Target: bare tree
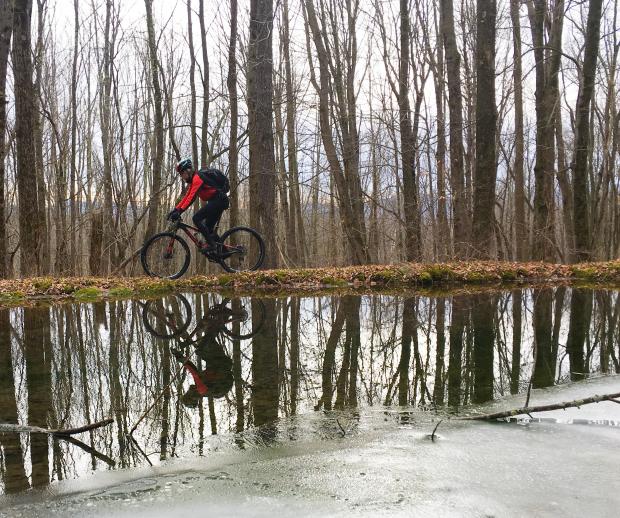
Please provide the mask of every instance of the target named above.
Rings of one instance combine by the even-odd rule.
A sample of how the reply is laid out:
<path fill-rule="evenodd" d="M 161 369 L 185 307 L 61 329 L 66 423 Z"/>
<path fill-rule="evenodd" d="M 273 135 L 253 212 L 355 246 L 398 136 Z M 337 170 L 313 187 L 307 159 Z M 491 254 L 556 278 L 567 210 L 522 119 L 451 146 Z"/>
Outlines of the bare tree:
<path fill-rule="evenodd" d="M 555 208 L 553 187 L 554 183 L 554 138 L 555 118 L 557 114 L 557 92 L 553 85 L 559 70 L 561 59 L 561 39 L 564 15 L 564 0 L 557 0 L 552 13 L 547 13 L 546 0 L 528 0 L 528 6 L 535 60 L 536 80 L 536 161 L 535 165 L 534 232 L 533 255 L 535 259 L 552 260 L 556 257 L 554 229 L 554 212 Z M 544 37 L 546 20 L 550 23 L 549 42 L 545 45 Z"/>
<path fill-rule="evenodd" d="M 331 174 L 337 189 L 339 210 L 343 229 L 348 241 L 350 261 L 356 264 L 364 264 L 369 262 L 363 208 L 361 185 L 359 174 L 359 138 L 356 111 L 356 90 L 354 86 L 355 69 L 357 62 L 357 45 L 355 33 L 355 22 L 359 7 L 350 0 L 346 0 L 339 6 L 342 16 L 346 21 L 346 39 L 341 42 L 336 24 L 338 19 L 338 14 L 332 11 L 330 20 L 323 19 L 320 26 L 313 0 L 304 0 L 304 10 L 315 47 L 319 66 L 319 80 L 311 64 L 311 80 L 319 96 L 320 131 Z M 339 154 L 332 130 L 333 122 L 336 122 L 343 148 Z M 340 55 L 337 57 L 332 54 L 331 47 L 335 47 Z M 332 102 L 336 103 L 334 108 L 336 121 L 332 115 Z M 328 41 L 328 34 L 332 35 L 334 41 Z M 332 24 L 331 31 L 326 26 L 327 22 Z"/>

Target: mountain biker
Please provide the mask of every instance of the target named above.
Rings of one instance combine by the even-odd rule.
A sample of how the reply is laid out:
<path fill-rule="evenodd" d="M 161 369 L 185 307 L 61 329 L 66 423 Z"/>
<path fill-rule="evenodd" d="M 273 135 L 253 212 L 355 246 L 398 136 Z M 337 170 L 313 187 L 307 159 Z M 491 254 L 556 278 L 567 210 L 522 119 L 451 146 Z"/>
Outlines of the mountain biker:
<path fill-rule="evenodd" d="M 182 180 L 190 185 L 184 197 L 168 215 L 168 220 L 173 221 L 180 219 L 181 215 L 192 203 L 197 196 L 207 203 L 194 214 L 192 219 L 194 224 L 200 230 L 207 243 L 201 247 L 201 252 L 205 254 L 215 250 L 219 239 L 213 228 L 225 210 L 229 207 L 229 200 L 227 195 L 220 190 L 206 183 L 198 172 L 194 171 L 192 162 L 190 158 L 186 158 L 179 161 L 175 167 Z"/>

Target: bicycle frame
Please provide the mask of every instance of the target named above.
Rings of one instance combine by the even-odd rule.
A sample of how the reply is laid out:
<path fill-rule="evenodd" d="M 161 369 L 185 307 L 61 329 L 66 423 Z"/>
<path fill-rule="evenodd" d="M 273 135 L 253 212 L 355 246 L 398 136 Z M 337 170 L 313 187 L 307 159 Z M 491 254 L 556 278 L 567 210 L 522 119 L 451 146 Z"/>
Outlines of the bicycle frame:
<path fill-rule="evenodd" d="M 179 220 L 180 221 L 173 222 L 170 227 L 170 231 L 175 233 L 179 230 L 183 230 L 192 242 L 198 247 L 200 246 L 199 240 L 196 238 L 194 234 L 197 233 L 202 236 L 202 234 L 198 228 L 194 227 L 183 222 Z M 216 233 L 218 225 L 213 228 Z"/>

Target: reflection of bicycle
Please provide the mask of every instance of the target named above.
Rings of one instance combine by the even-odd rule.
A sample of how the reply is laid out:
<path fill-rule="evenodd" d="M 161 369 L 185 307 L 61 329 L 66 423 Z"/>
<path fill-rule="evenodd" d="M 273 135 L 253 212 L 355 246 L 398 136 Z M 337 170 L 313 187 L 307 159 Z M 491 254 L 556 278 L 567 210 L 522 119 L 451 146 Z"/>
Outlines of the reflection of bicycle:
<path fill-rule="evenodd" d="M 175 279 L 180 277 L 186 272 L 190 262 L 190 249 L 185 239 L 176 234 L 181 229 L 197 247 L 201 247 L 199 230 L 178 220 L 170 225 L 167 231 L 155 235 L 146 241 L 141 252 L 141 262 L 146 273 L 151 276 Z M 223 233 L 216 246 L 216 250 L 204 252 L 208 260 L 219 264 L 228 272 L 252 271 L 257 269 L 262 265 L 265 254 L 265 247 L 263 239 L 257 231 L 248 227 L 234 227 Z M 217 234 L 217 224 L 214 230 Z"/>
<path fill-rule="evenodd" d="M 221 333 L 233 339 L 248 339 L 258 332 L 264 323 L 265 315 L 265 305 L 258 299 L 258 304 L 254 304 L 251 316 L 240 299 L 231 300 L 226 298 L 220 302 L 206 309 L 203 317 L 198 320 L 194 329 L 191 333 L 187 332 L 192 320 L 192 309 L 188 300 L 181 294 L 167 296 L 156 300 L 150 300 L 142 304 L 143 309 L 142 316 L 143 323 L 148 332 L 157 337 L 167 340 L 180 337 L 188 341 L 192 341 L 207 333 L 217 334 Z M 234 328 L 238 325 L 238 331 Z"/>

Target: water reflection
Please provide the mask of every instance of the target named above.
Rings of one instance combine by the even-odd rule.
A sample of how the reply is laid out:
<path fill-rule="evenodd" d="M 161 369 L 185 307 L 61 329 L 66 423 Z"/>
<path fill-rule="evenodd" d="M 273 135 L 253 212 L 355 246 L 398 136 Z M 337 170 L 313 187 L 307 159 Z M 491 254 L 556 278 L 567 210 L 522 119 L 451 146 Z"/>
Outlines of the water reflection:
<path fill-rule="evenodd" d="M 82 443 L 51 439 L 44 435 L 7 433 L 0 434 L 2 492 L 10 493 L 114 466 L 129 467 L 180 456 L 208 454 L 208 434 L 234 434 L 239 447 L 265 445 L 280 440 L 293 440 L 309 432 L 295 415 L 348 409 L 347 427 L 356 427 L 356 407 L 372 405 L 399 405 L 431 410 L 446 405 L 455 410 L 470 403 L 480 403 L 498 396 L 585 377 L 594 373 L 620 372 L 619 305 L 618 292 L 560 288 L 435 298 L 379 296 L 260 299 L 252 298 L 230 299 L 202 294 L 168 296 L 158 300 L 116 302 L 46 308 L 20 308 L 0 311 L 0 421 L 61 429 L 113 417 L 116 424 L 78 436 Z M 339 426 L 322 424 L 312 432 L 322 437 L 343 433 Z M 281 426 L 283 416 L 291 426 Z"/>

